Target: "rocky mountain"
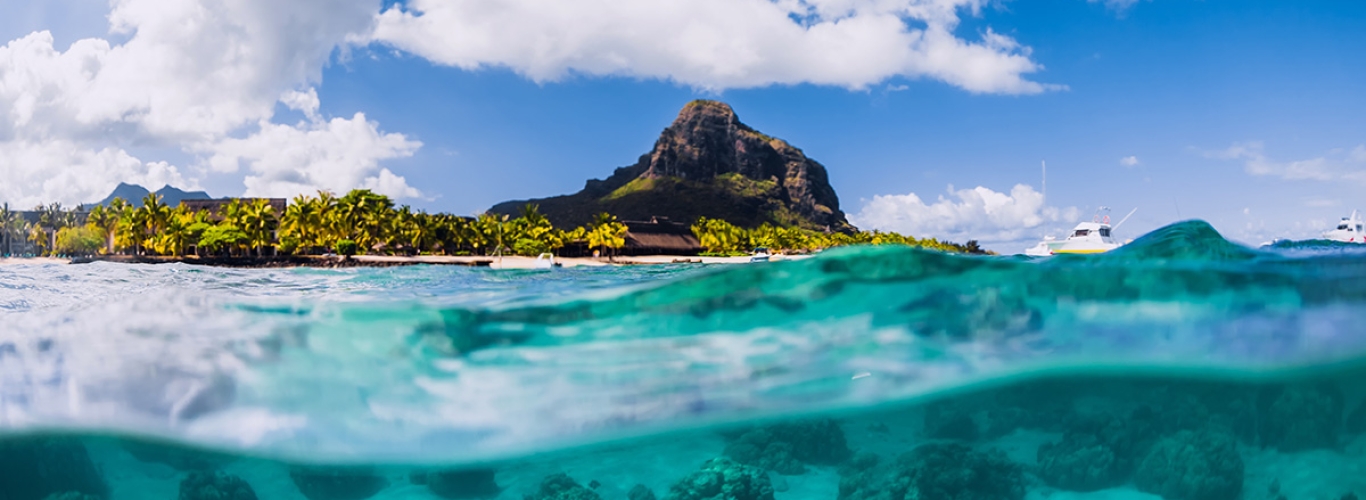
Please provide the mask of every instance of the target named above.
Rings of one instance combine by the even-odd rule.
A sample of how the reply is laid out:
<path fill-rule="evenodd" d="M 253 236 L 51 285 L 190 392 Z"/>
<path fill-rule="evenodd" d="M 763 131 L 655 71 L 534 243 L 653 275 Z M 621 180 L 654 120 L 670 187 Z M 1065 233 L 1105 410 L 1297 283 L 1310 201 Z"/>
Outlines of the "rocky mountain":
<path fill-rule="evenodd" d="M 140 185 L 121 183 L 106 197 L 100 201 L 86 206 L 92 207 L 97 205 L 106 206 L 115 198 L 121 198 L 136 207 L 141 207 L 143 198 L 152 192 Z M 154 192 L 162 198 L 162 203 L 173 207 L 179 205 L 180 201 L 186 199 L 203 199 L 212 198 L 204 191 L 186 191 L 168 185 Z"/>
<path fill-rule="evenodd" d="M 608 212 L 624 220 L 647 220 L 653 216 L 663 216 L 675 221 L 690 223 L 701 217 L 718 218 L 749 228 L 766 222 L 787 226 L 798 226 L 816 230 L 853 231 L 828 180 L 826 168 L 783 140 L 763 134 L 741 123 L 730 105 L 715 101 L 699 100 L 687 103 L 673 123 L 662 132 L 652 151 L 640 157 L 636 164 L 619 168 L 605 180 L 592 179 L 579 193 L 548 198 L 503 202 L 491 208 L 489 212 L 515 215 L 524 204 L 535 203 L 556 226 L 571 227 L 588 223 L 595 213 Z"/>

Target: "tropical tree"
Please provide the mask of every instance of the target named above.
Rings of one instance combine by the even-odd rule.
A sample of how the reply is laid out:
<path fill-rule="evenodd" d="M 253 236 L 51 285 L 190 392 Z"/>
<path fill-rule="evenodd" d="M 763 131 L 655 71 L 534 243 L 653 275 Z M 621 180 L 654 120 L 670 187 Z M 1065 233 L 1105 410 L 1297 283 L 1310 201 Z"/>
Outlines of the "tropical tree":
<path fill-rule="evenodd" d="M 103 245 L 104 239 L 102 231 L 90 226 L 68 226 L 56 231 L 54 251 L 59 254 L 74 256 L 83 256 L 97 253 Z"/>
<path fill-rule="evenodd" d="M 625 225 L 617 221 L 615 217 L 606 213 L 600 213 L 594 217 L 593 226 L 585 232 L 589 248 L 601 250 L 605 253 L 624 247 L 625 241 L 624 237 L 628 229 Z"/>
<path fill-rule="evenodd" d="M 277 222 L 273 208 L 265 199 L 257 199 L 251 204 L 242 209 L 240 220 L 241 228 L 249 237 L 248 245 L 256 249 L 258 257 L 263 255 L 263 249 L 274 241 L 274 232 L 277 226 Z"/>
<path fill-rule="evenodd" d="M 114 208 L 107 208 L 101 205 L 97 205 L 91 209 L 87 217 L 87 225 L 99 231 L 105 243 L 105 251 L 110 254 L 114 253 L 115 249 L 114 245 L 115 234 L 118 224 L 119 214 Z M 121 199 L 116 199 L 113 201 L 121 201 Z M 111 207 L 114 207 L 111 201 Z"/>

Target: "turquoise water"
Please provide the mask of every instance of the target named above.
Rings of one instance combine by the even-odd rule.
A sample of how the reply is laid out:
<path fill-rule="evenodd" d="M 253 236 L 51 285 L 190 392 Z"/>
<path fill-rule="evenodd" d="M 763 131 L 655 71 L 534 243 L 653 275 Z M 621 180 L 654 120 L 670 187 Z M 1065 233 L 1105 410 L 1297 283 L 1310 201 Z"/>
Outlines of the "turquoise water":
<path fill-rule="evenodd" d="M 0 266 L 0 500 L 38 500 L 69 492 L 110 499 L 623 498 L 1062 500 L 1088 498 L 1335 500 L 1366 491 L 1366 390 L 1366 250 L 1311 241 L 1253 249 L 1227 242 L 1201 221 L 1166 226 L 1110 254 L 1047 258 L 957 256 L 889 246 L 831 250 L 811 259 L 738 266 L 687 265 L 516 271 L 434 266 L 332 270 L 238 270 L 186 265 L 94 265 Z"/>

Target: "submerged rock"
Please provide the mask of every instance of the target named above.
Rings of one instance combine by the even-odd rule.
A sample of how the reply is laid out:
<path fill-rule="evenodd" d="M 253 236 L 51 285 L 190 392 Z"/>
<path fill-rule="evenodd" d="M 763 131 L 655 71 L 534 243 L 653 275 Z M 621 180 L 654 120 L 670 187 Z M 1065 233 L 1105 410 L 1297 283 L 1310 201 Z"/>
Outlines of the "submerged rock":
<path fill-rule="evenodd" d="M 638 484 L 630 489 L 627 495 L 628 500 L 656 500 L 656 496 L 649 488 L 642 484 Z"/>
<path fill-rule="evenodd" d="M 466 470 L 453 470 L 418 473 L 412 476 L 414 484 L 425 484 L 432 493 L 443 498 L 455 500 L 494 498 L 500 494 L 503 489 L 496 483 L 495 476 L 496 471 L 492 469 L 470 469 Z"/>
<path fill-rule="evenodd" d="M 249 484 L 237 476 L 218 473 L 192 472 L 183 479 L 179 486 L 179 500 L 257 500 L 257 496 Z"/>
<path fill-rule="evenodd" d="M 77 439 L 28 436 L 0 440 L 0 491 L 4 500 L 41 500 L 52 495 L 82 494 L 101 499 L 108 498 L 108 486 L 90 458 L 84 445 Z"/>
<path fill-rule="evenodd" d="M 362 500 L 373 496 L 388 485 L 387 480 L 367 468 L 343 468 L 294 466 L 290 470 L 290 477 L 300 492 L 310 500 Z"/>
<path fill-rule="evenodd" d="M 859 455 L 842 469 L 838 500 L 889 500 L 912 499 L 979 500 L 1023 500 L 1025 492 L 1025 480 L 1022 466 L 1011 461 L 999 450 L 980 452 L 960 444 L 928 444 L 904 454 L 893 462 L 885 463 L 874 455 Z"/>
<path fill-rule="evenodd" d="M 536 493 L 523 496 L 525 500 L 602 500 L 599 494 L 581 485 L 564 473 L 557 473 L 546 477 L 542 481 Z"/>
<path fill-rule="evenodd" d="M 721 457 L 706 461 L 700 470 L 689 475 L 672 486 L 664 500 L 774 500 L 774 490 L 767 474 L 762 469 L 742 464 L 728 458 Z"/>
<path fill-rule="evenodd" d="M 723 454 L 740 463 L 788 475 L 804 474 L 806 464 L 819 465 L 835 465 L 848 458 L 852 453 L 848 447 L 845 435 L 838 422 L 831 419 L 814 419 L 780 423 L 765 426 L 742 433 L 727 446 Z"/>
<path fill-rule="evenodd" d="M 1141 464 L 1134 478 L 1134 485 L 1141 491 L 1162 496 L 1165 500 L 1237 500 L 1242 490 L 1244 474 L 1244 462 L 1238 453 L 1235 439 L 1227 433 L 1212 431 L 1181 431 L 1158 442 Z"/>
<path fill-rule="evenodd" d="M 1340 389 L 1333 385 L 1323 384 L 1310 386 L 1295 386 L 1270 390 L 1264 393 L 1265 415 L 1261 436 L 1263 444 L 1274 447 L 1283 452 L 1291 452 L 1323 448 L 1337 448 L 1343 412 L 1343 395 Z"/>

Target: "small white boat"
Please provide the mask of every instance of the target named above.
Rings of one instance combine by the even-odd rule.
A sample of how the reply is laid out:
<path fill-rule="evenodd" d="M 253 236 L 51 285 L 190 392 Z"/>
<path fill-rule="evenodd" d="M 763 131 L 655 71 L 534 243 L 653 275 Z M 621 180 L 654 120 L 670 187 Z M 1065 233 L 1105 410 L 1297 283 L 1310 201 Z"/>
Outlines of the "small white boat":
<path fill-rule="evenodd" d="M 1354 210 L 1350 217 L 1344 217 L 1339 223 L 1336 228 L 1323 233 L 1323 238 L 1329 240 L 1341 242 L 1362 243 L 1366 243 L 1366 233 L 1363 232 L 1363 221 L 1361 216 L 1358 211 Z"/>
<path fill-rule="evenodd" d="M 1058 240 L 1051 237 L 1047 237 L 1037 245 L 1026 250 L 1026 255 L 1035 256 L 1046 256 L 1060 254 L 1090 254 L 1107 252 L 1124 245 L 1113 237 L 1109 216 L 1105 213 L 1110 209 L 1102 207 L 1093 218 L 1093 220 L 1079 223 L 1072 231 L 1066 239 Z M 1123 220 L 1113 227 L 1117 227 L 1129 218 L 1138 209 L 1136 208 Z"/>
<path fill-rule="evenodd" d="M 771 255 L 767 247 L 759 247 L 755 248 L 750 258 L 750 263 L 763 262 L 769 262 Z"/>
<path fill-rule="evenodd" d="M 537 269 L 549 269 L 557 267 L 561 267 L 561 264 L 556 262 L 553 254 L 549 253 L 541 253 L 536 259 L 533 266 Z"/>

